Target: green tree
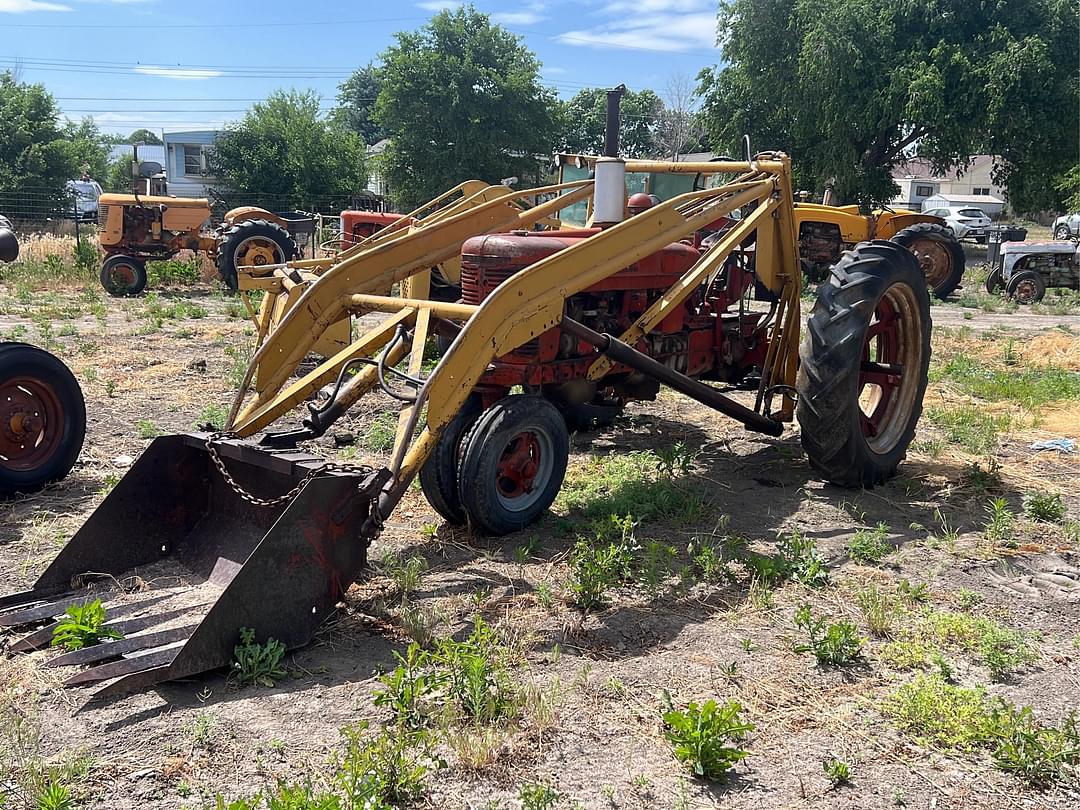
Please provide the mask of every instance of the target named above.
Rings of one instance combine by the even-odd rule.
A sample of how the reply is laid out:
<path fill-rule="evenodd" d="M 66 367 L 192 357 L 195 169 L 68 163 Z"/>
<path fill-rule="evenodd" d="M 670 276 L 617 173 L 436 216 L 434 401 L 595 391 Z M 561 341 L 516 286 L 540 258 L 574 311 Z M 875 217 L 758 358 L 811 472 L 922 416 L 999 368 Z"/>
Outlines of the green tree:
<path fill-rule="evenodd" d="M 229 126 L 216 140 L 210 153 L 210 169 L 228 190 L 250 197 L 261 195 L 286 195 L 297 205 L 317 196 L 345 196 L 361 191 L 366 181 L 365 145 L 359 136 L 319 117 L 320 98 L 312 91 L 302 91 L 274 91 L 265 101 L 254 104 L 241 121 Z"/>
<path fill-rule="evenodd" d="M 373 144 L 385 137 L 384 130 L 374 118 L 375 103 L 383 85 L 381 70 L 370 63 L 355 71 L 346 81 L 339 86 L 338 105 L 333 112 L 334 121 L 345 129 L 358 133 L 368 145 Z"/>
<path fill-rule="evenodd" d="M 537 169 L 537 155 L 547 159 L 553 143 L 552 93 L 540 85 L 538 60 L 518 39 L 470 6 L 437 14 L 421 30 L 397 33 L 396 42 L 382 54 L 384 83 L 376 104 L 376 117 L 391 139 L 382 162 L 392 196 L 400 205 L 407 208 L 431 198 L 466 179 L 475 178 L 491 182 L 513 175 L 530 177 Z"/>
<path fill-rule="evenodd" d="M 59 207 L 64 196 L 63 186 L 66 181 L 78 176 L 80 151 L 69 139 L 60 121 L 60 112 L 53 98 L 42 85 L 21 83 L 9 72 L 0 73 L 0 181 L 0 192 L 24 192 L 31 188 L 44 193 Z"/>
<path fill-rule="evenodd" d="M 108 160 L 109 146 L 93 119 L 87 117 L 76 123 L 68 121 L 63 128 L 63 133 L 77 162 L 77 168 L 72 175 L 72 179 L 80 179 L 85 171 L 92 179 L 103 182 L 108 170 Z"/>
<path fill-rule="evenodd" d="M 886 201 L 897 192 L 889 170 L 916 152 L 942 169 L 951 164 L 963 166 L 976 153 L 992 153 L 1003 158 L 996 178 L 1008 186 L 1011 205 L 1020 211 L 1055 206 L 1059 199 L 1053 167 L 1061 155 L 1076 156 L 1080 147 L 1076 35 L 1079 13 L 1073 0 L 1013 0 L 989 3 L 945 0 L 723 0 L 718 15 L 724 65 L 703 71 L 698 78 L 713 149 L 734 151 L 745 132 L 756 149 L 783 149 L 794 157 L 798 186 L 819 189 L 832 178 L 842 199 L 870 204 Z"/>
<path fill-rule="evenodd" d="M 605 141 L 607 93 L 604 88 L 588 88 L 580 91 L 560 107 L 561 131 L 559 146 L 561 151 L 586 154 L 601 154 Z M 663 102 L 654 91 L 646 89 L 637 92 L 629 91 L 622 97 L 620 105 L 620 152 L 622 156 L 636 158 L 656 157 L 659 149 L 656 138 L 665 110 Z"/>
<path fill-rule="evenodd" d="M 141 128 L 132 132 L 123 142 L 129 144 L 142 143 L 150 145 L 162 145 L 163 142 L 159 136 L 149 129 Z"/>

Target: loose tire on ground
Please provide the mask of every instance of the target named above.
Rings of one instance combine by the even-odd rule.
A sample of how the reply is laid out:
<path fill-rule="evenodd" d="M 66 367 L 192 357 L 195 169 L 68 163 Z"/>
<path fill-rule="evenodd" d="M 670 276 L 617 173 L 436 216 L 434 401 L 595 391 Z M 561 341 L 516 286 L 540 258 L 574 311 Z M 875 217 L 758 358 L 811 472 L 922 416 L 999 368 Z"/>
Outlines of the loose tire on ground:
<path fill-rule="evenodd" d="M 1031 270 L 1026 270 L 1013 274 L 1006 288 L 1007 295 L 1022 304 L 1032 304 L 1041 301 L 1045 295 L 1046 289 L 1045 281 L 1039 272 Z"/>
<path fill-rule="evenodd" d="M 217 267 L 221 279 L 228 288 L 234 291 L 238 289 L 238 267 L 245 265 L 260 266 L 270 264 L 279 264 L 292 260 L 298 253 L 296 243 L 286 229 L 270 221 L 257 219 L 239 222 L 225 230 L 218 242 Z M 247 257 L 248 252 L 254 253 L 251 259 Z"/>
<path fill-rule="evenodd" d="M 86 424 L 85 402 L 77 381 L 69 369 L 53 355 L 35 347 L 20 343 L 2 343 L 0 347 L 0 497 L 19 492 L 31 492 L 67 475 L 76 461 L 84 440 Z"/>
<path fill-rule="evenodd" d="M 145 289 L 147 282 L 147 275 L 145 263 L 142 259 L 120 254 L 107 257 L 103 263 L 100 275 L 100 282 L 108 294 L 117 297 L 134 296 L 139 294 Z"/>
<path fill-rule="evenodd" d="M 478 396 L 470 396 L 460 410 L 446 427 L 431 454 L 420 469 L 419 477 L 422 491 L 430 504 L 443 519 L 453 525 L 463 525 L 468 520 L 458 493 L 458 473 L 462 452 L 462 440 L 480 415 L 482 406 Z"/>
<path fill-rule="evenodd" d="M 949 228 L 933 223 L 916 223 L 896 233 L 890 240 L 909 250 L 915 255 L 926 278 L 926 283 L 936 297 L 945 300 L 961 282 L 965 266 L 965 256 L 962 245 Z"/>
<path fill-rule="evenodd" d="M 549 508 L 560 488 L 566 471 L 569 449 L 569 436 L 564 419 L 555 406 L 542 397 L 531 395 L 512 395 L 498 401 L 480 415 L 463 442 L 464 451 L 459 469 L 459 498 L 470 523 L 482 532 L 493 535 L 501 535 L 527 527 Z"/>
<path fill-rule="evenodd" d="M 913 437 L 922 408 L 930 357 L 930 313 L 926 281 L 913 255 L 894 242 L 876 241 L 859 244 L 832 268 L 829 283 L 820 286 L 800 351 L 801 363 L 797 384 L 799 395 L 797 412 L 803 446 L 811 465 L 832 483 L 852 487 L 871 487 L 893 476 Z"/>

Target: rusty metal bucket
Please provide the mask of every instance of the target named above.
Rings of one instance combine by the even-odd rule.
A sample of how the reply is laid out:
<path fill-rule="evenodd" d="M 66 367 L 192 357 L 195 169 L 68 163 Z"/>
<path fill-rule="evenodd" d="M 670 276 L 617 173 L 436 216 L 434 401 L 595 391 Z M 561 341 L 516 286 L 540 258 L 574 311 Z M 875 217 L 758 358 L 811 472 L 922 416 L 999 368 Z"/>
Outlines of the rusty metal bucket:
<path fill-rule="evenodd" d="M 254 629 L 259 642 L 273 636 L 291 649 L 306 644 L 366 564 L 366 550 L 374 531 L 368 517 L 388 474 L 385 470 L 329 468 L 321 459 L 293 451 L 268 451 L 238 440 L 216 441 L 215 450 L 238 485 L 257 498 L 272 499 L 307 481 L 291 501 L 271 506 L 253 504 L 225 480 L 206 448 L 207 434 L 180 434 L 156 439 L 28 591 L 0 598 L 0 627 L 42 626 L 10 645 L 9 652 L 24 652 L 48 646 L 58 619 L 69 606 L 100 598 L 107 611 L 107 624 L 124 637 L 57 656 L 45 665 L 85 667 L 64 681 L 67 686 L 111 681 L 94 697 L 131 691 L 229 665 L 242 627 Z"/>

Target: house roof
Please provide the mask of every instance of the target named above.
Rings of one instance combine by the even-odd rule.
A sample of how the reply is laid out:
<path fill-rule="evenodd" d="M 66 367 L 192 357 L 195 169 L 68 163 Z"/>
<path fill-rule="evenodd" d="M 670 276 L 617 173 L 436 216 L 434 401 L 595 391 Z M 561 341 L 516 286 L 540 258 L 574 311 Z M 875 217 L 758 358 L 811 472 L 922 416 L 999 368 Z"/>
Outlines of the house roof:
<path fill-rule="evenodd" d="M 951 203 L 956 203 L 977 205 L 986 203 L 1004 205 L 1004 201 L 996 197 L 989 195 L 969 195 L 947 194 L 939 193 L 927 198 L 925 202 L 936 199 L 941 199 Z"/>
<path fill-rule="evenodd" d="M 995 157 L 991 155 L 974 155 L 968 167 L 952 167 L 943 174 L 934 172 L 928 159 L 920 158 L 912 158 L 893 167 L 891 171 L 893 179 L 915 179 L 956 181 L 963 175 L 993 163 Z"/>

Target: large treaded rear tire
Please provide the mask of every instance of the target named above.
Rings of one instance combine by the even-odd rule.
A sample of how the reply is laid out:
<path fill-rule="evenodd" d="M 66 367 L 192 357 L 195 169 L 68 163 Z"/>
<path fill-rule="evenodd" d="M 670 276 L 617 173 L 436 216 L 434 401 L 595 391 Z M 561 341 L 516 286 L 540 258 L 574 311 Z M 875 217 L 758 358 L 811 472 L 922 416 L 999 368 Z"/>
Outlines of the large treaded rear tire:
<path fill-rule="evenodd" d="M 966 260 L 963 247 L 949 228 L 933 223 L 916 223 L 896 233 L 890 240 L 914 253 L 926 278 L 927 285 L 938 299 L 945 300 L 962 281 Z M 926 246 L 930 250 L 922 250 Z"/>
<path fill-rule="evenodd" d="M 847 251 L 831 271 L 829 282 L 818 287 L 817 299 L 800 350 L 801 363 L 797 383 L 799 395 L 797 412 L 803 446 L 812 467 L 830 482 L 846 487 L 871 487 L 893 476 L 911 441 L 921 412 L 930 358 L 930 311 L 926 282 L 914 255 L 893 242 L 876 240 Z M 901 368 L 899 375 L 881 370 Z M 882 387 L 867 379 L 884 380 Z"/>
<path fill-rule="evenodd" d="M 82 448 L 86 427 L 85 402 L 79 385 L 71 371 L 57 358 L 44 350 L 22 343 L 0 343 L 0 418 L 3 422 L 0 438 L 0 496 L 36 491 L 47 484 L 65 477 L 71 470 Z M 30 415 L 36 420 L 30 434 L 34 441 L 23 442 L 15 421 L 20 423 Z"/>
<path fill-rule="evenodd" d="M 237 252 L 248 239 L 258 239 L 272 242 L 280 255 L 275 257 L 275 263 L 282 263 L 292 260 L 298 253 L 297 245 L 288 231 L 276 224 L 267 220 L 256 219 L 243 221 L 233 225 L 224 231 L 218 243 L 217 268 L 223 282 L 231 290 L 236 291 L 238 287 Z"/>

